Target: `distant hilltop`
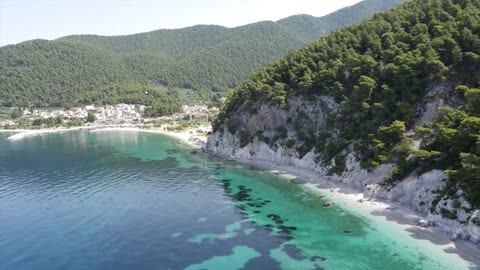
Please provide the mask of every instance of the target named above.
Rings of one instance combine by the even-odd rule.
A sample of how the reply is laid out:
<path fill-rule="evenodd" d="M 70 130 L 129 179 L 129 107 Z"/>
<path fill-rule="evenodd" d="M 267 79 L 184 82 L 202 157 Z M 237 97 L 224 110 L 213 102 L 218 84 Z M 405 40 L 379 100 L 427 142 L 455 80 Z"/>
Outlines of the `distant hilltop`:
<path fill-rule="evenodd" d="M 302 47 L 337 29 L 360 22 L 365 18 L 405 2 L 405 0 L 366 0 L 353 6 L 345 8 L 323 17 L 316 17 L 305 15 L 297 15 L 274 22 L 266 21 L 233 28 L 210 25 L 201 25 L 175 30 L 161 30 L 133 35 L 112 37 L 87 35 L 69 36 L 52 41 L 34 40 L 15 45 L 0 47 L 0 106 L 48 106 L 53 107 L 74 106 L 95 103 L 132 103 L 156 106 L 158 115 L 169 114 L 179 111 L 179 105 L 194 100 L 216 102 L 223 95 L 224 91 L 235 87 L 251 73 L 263 66 L 283 56 L 288 52 Z"/>

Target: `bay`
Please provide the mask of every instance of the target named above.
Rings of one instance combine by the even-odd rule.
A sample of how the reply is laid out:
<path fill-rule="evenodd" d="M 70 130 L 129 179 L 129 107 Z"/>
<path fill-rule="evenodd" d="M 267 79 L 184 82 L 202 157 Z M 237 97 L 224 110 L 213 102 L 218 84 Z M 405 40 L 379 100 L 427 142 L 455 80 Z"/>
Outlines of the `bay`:
<path fill-rule="evenodd" d="M 191 153 L 188 147 L 171 138 L 156 134 L 136 132 L 100 132 L 77 131 L 31 137 L 13 142 L 5 141 L 9 134 L 0 133 L 0 269 L 18 270 L 43 269 L 254 269 L 476 269 L 455 254 L 448 254 L 439 247 L 424 241 L 406 237 L 400 230 L 337 204 L 327 208 L 323 206 L 325 200 L 295 180 L 270 172 Z"/>

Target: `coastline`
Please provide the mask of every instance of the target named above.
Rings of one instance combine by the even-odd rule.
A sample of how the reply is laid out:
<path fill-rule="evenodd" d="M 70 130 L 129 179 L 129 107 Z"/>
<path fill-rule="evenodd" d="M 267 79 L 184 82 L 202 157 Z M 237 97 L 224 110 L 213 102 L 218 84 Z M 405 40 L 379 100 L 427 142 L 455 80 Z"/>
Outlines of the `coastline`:
<path fill-rule="evenodd" d="M 169 131 L 162 128 L 143 129 L 135 127 L 122 128 L 120 127 L 101 127 L 99 128 L 95 128 L 89 131 L 92 132 L 97 132 L 120 131 L 124 131 L 139 132 L 159 134 L 171 137 L 177 139 L 186 144 L 187 144 L 193 148 L 197 148 L 198 149 L 203 148 L 206 142 L 207 138 L 208 137 L 200 135 L 194 133 L 194 129 L 188 129 L 184 131 Z"/>
<path fill-rule="evenodd" d="M 289 178 L 299 178 L 304 181 L 303 186 L 313 193 L 317 193 L 346 210 L 350 210 L 368 219 L 375 219 L 387 223 L 393 223 L 409 234 L 411 238 L 427 241 L 432 244 L 439 246 L 447 253 L 455 254 L 467 261 L 473 264 L 480 269 L 480 248 L 473 243 L 463 240 L 458 240 L 452 241 L 443 230 L 435 226 L 423 227 L 417 224 L 417 221 L 425 218 L 421 214 L 395 202 L 377 199 L 373 200 L 366 198 L 361 190 L 345 184 L 320 178 L 315 172 L 308 170 L 284 165 L 280 166 L 270 162 L 244 159 L 232 159 L 233 161 L 244 165 L 263 170 L 282 176 L 289 176 Z M 232 160 L 230 157 L 216 155 L 206 152 L 213 156 L 227 160 Z"/>
<path fill-rule="evenodd" d="M 335 204 L 347 210 L 350 210 L 363 216 L 369 219 L 376 218 L 381 218 L 384 222 L 393 223 L 399 226 L 413 238 L 423 240 L 441 247 L 447 253 L 453 253 L 465 260 L 480 267 L 480 249 L 472 243 L 462 240 L 451 241 L 444 232 L 439 227 L 422 227 L 417 224 L 417 220 L 424 218 L 422 215 L 395 202 L 375 199 L 374 201 L 365 198 L 363 192 L 353 187 L 337 182 L 327 180 L 320 177 L 314 172 L 307 169 L 302 169 L 291 166 L 280 166 L 271 162 L 245 159 L 232 159 L 231 157 L 215 155 L 208 152 L 205 153 L 226 160 L 237 162 L 244 165 L 268 171 L 281 176 L 289 175 L 293 178 L 299 178 L 304 181 L 303 186 L 310 191 L 323 196 Z M 194 149 L 203 149 L 208 136 L 196 134 L 194 128 L 183 131 L 169 131 L 164 128 L 141 129 L 137 127 L 83 126 L 74 128 L 58 129 L 18 130 L 0 130 L 0 132 L 19 132 L 9 137 L 19 135 L 13 140 L 19 140 L 26 137 L 51 133 L 72 131 L 86 129 L 92 132 L 125 131 L 160 134 L 174 138 L 188 145 Z"/>
<path fill-rule="evenodd" d="M 81 130 L 88 130 L 91 132 L 122 131 L 127 131 L 151 133 L 160 134 L 174 138 L 175 138 L 195 148 L 201 148 L 205 145 L 207 138 L 205 135 L 196 134 L 194 129 L 188 129 L 184 131 L 169 131 L 163 128 L 144 129 L 136 127 L 129 127 L 107 126 L 81 126 L 79 127 L 66 128 L 46 129 L 29 129 L 7 130 L 0 130 L 0 132 L 9 133 L 16 133 L 7 138 L 8 141 L 17 141 L 27 137 L 35 136 L 53 133 L 58 133 Z"/>
<path fill-rule="evenodd" d="M 26 137 L 28 137 L 47 134 L 52 133 L 59 133 L 73 131 L 84 129 L 89 129 L 93 127 L 87 126 L 81 126 L 79 127 L 65 128 L 43 129 L 26 129 L 20 130 L 22 129 L 16 130 L 0 130 L 0 132 L 15 133 L 15 134 L 7 138 L 8 141 L 17 141 L 22 139 Z"/>

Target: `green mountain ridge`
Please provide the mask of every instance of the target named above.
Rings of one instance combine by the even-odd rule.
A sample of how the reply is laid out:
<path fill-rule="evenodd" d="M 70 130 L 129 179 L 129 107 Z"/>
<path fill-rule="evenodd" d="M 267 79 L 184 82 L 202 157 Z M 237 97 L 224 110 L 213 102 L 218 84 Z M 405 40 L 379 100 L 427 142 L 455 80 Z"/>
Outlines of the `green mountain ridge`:
<path fill-rule="evenodd" d="M 320 18 L 305 16 L 293 16 L 277 22 L 266 21 L 233 28 L 210 25 L 200 25 L 174 30 L 159 30 L 134 35 L 109 37 L 89 35 L 68 36 L 53 41 L 35 40 L 15 45 L 0 47 L 0 106 L 70 106 L 95 102 L 100 103 L 111 102 L 109 95 L 131 91 L 132 85 L 137 85 L 133 89 L 147 88 L 159 95 L 173 89 L 183 88 L 195 90 L 196 98 L 204 100 L 217 100 L 225 90 L 234 88 L 251 73 L 261 67 L 283 56 L 290 51 L 300 48 L 332 30 L 360 21 L 374 13 L 392 7 L 406 0 L 366 1 Z M 158 102 L 139 92 L 134 100 L 147 100 L 149 104 Z M 134 93 L 129 93 L 130 102 Z M 121 101 L 122 97 L 112 98 Z M 116 91 L 108 93 L 113 87 Z M 169 95 L 175 95 L 173 90 Z"/>
<path fill-rule="evenodd" d="M 355 24 L 360 22 L 364 19 L 372 16 L 377 13 L 382 12 L 405 2 L 404 0 L 392 0 L 388 1 L 382 0 L 372 0 L 368 1 L 362 1 L 355 5 L 341 9 L 325 16 L 319 18 L 306 14 L 294 15 L 278 21 L 277 22 L 288 29 L 296 33 L 297 33 L 310 43 L 318 40 L 319 38 L 328 34 L 332 31 L 346 26 Z"/>

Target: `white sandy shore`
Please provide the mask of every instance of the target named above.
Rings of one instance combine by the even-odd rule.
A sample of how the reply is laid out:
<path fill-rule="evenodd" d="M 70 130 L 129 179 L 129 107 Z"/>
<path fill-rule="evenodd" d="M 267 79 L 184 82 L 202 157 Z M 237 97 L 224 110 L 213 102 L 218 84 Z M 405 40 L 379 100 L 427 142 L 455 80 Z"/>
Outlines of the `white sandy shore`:
<path fill-rule="evenodd" d="M 193 147 L 198 148 L 203 147 L 206 141 L 207 137 L 204 135 L 197 134 L 194 129 L 188 129 L 184 131 L 169 131 L 163 128 L 159 128 L 145 129 L 133 127 L 122 127 L 100 126 L 80 126 L 82 127 L 64 128 L 49 129 L 27 130 L 0 130 L 0 132 L 17 133 L 7 138 L 8 141 L 17 141 L 23 139 L 27 137 L 35 136 L 52 133 L 58 133 L 77 130 L 86 129 L 90 130 L 90 132 L 119 131 L 130 131 L 151 133 L 155 133 L 173 137 L 182 141 L 188 144 Z"/>
<path fill-rule="evenodd" d="M 1 132 L 19 132 L 7 138 L 8 141 L 17 141 L 22 139 L 26 137 L 28 137 L 46 134 L 51 133 L 59 133 L 63 132 L 72 131 L 89 128 L 92 128 L 90 127 L 74 127 L 70 128 L 62 128 L 48 129 L 28 130 L 1 130 Z"/>
<path fill-rule="evenodd" d="M 206 142 L 207 138 L 206 136 L 197 134 L 194 131 L 194 129 L 190 129 L 183 131 L 169 131 L 163 128 L 142 129 L 133 127 L 129 128 L 109 127 L 104 128 L 96 128 L 91 130 L 90 132 L 95 132 L 118 131 L 129 131 L 138 132 L 153 133 L 160 134 L 168 136 L 173 137 L 196 148 L 202 148 Z"/>
<path fill-rule="evenodd" d="M 423 217 L 418 213 L 407 208 L 397 203 L 389 201 L 370 201 L 365 198 L 363 192 L 339 182 L 329 181 L 321 178 L 313 172 L 306 169 L 302 169 L 290 166 L 279 166 L 269 162 L 252 160 L 235 160 L 238 162 L 251 166 L 270 171 L 277 174 L 299 178 L 305 181 L 304 186 L 313 192 L 315 192 L 336 204 L 346 209 L 350 209 L 354 212 L 368 219 L 377 221 L 386 226 L 393 225 L 405 231 L 407 236 L 425 241 L 428 243 L 438 246 L 446 252 L 456 254 L 463 259 L 475 265 L 474 267 L 480 267 L 480 249 L 472 243 L 461 240 L 451 241 L 445 233 L 436 227 L 432 227 L 424 228 L 417 225 L 416 221 Z"/>

